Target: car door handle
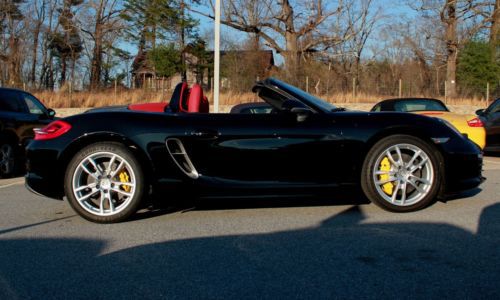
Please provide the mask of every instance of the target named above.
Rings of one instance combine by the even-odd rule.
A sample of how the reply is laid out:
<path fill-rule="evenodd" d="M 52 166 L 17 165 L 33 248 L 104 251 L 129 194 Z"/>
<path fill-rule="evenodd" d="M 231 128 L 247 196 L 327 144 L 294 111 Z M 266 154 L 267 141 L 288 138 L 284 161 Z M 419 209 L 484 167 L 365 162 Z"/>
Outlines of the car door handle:
<path fill-rule="evenodd" d="M 208 139 L 215 139 L 219 137 L 220 135 L 221 134 L 217 131 L 213 130 L 195 130 L 190 133 L 191 136 L 194 137 Z"/>

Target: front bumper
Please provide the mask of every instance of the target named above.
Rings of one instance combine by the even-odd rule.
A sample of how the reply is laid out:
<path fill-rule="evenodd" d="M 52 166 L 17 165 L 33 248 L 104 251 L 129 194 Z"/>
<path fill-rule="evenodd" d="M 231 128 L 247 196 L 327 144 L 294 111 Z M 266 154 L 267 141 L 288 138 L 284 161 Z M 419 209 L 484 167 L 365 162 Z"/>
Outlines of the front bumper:
<path fill-rule="evenodd" d="M 442 190 L 443 194 L 455 194 L 464 191 L 476 188 L 487 179 L 482 175 L 483 163 L 483 155 L 480 149 L 474 144 L 468 141 L 471 146 L 466 149 L 459 149 L 462 151 L 456 151 L 448 152 L 445 158 L 445 188 Z"/>

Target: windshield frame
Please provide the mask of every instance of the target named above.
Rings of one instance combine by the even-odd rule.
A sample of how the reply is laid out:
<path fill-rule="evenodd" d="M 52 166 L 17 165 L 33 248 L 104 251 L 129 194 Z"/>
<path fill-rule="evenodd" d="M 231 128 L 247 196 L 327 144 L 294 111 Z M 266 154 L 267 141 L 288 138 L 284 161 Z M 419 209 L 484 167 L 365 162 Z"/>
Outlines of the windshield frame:
<path fill-rule="evenodd" d="M 289 84 L 279 80 L 275 78 L 269 78 L 265 80 L 258 83 L 254 88 L 254 92 L 256 92 L 263 88 L 267 88 L 279 93 L 287 98 L 291 100 L 296 100 L 302 103 L 311 108 L 316 112 L 329 113 L 336 109 L 336 106 L 324 100 L 314 96 L 311 94 L 306 92 L 301 89 Z"/>

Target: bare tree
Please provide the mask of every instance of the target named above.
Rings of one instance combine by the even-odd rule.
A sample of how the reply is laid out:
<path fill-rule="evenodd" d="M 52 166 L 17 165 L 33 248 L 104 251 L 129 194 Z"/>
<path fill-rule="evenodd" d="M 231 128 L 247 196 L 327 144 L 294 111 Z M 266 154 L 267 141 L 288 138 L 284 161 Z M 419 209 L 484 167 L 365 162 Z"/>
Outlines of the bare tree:
<path fill-rule="evenodd" d="M 118 35 L 123 28 L 120 14 L 122 11 L 117 0 L 93 0 L 88 2 L 88 7 L 89 5 L 92 30 L 88 30 L 86 26 L 82 24 L 81 29 L 84 32 L 89 35 L 93 43 L 93 47 L 91 60 L 90 83 L 90 89 L 98 89 L 101 85 L 103 65 L 103 53 L 110 45 L 106 43 L 106 39 L 111 35 Z"/>
<path fill-rule="evenodd" d="M 326 4 L 321 0 L 299 1 L 282 0 L 278 1 L 264 0 L 229 0 L 224 2 L 222 23 L 235 29 L 259 36 L 268 46 L 284 56 L 286 68 L 293 74 L 297 74 L 300 63 L 300 59 L 304 54 L 313 52 L 319 48 L 328 48 L 335 44 L 342 43 L 352 37 L 352 32 L 347 30 L 348 34 L 332 34 L 328 27 L 328 22 L 337 17 L 343 12 L 345 5 L 343 0 L 338 1 L 338 5 Z M 197 12 L 213 19 L 213 15 L 201 12 Z M 210 1 L 212 8 L 214 3 Z M 334 24 L 330 21 L 329 25 Z"/>

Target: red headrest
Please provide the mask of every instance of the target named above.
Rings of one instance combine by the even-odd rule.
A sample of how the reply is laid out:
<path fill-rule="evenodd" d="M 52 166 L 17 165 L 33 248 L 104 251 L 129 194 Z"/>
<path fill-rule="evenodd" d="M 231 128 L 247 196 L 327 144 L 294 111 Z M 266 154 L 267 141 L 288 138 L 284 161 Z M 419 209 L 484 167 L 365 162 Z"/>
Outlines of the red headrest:
<path fill-rule="evenodd" d="M 208 113 L 208 103 L 207 98 L 203 96 L 203 92 L 202 87 L 198 84 L 194 84 L 191 89 L 190 92 L 188 100 L 188 108 L 187 112 L 192 113 Z"/>

